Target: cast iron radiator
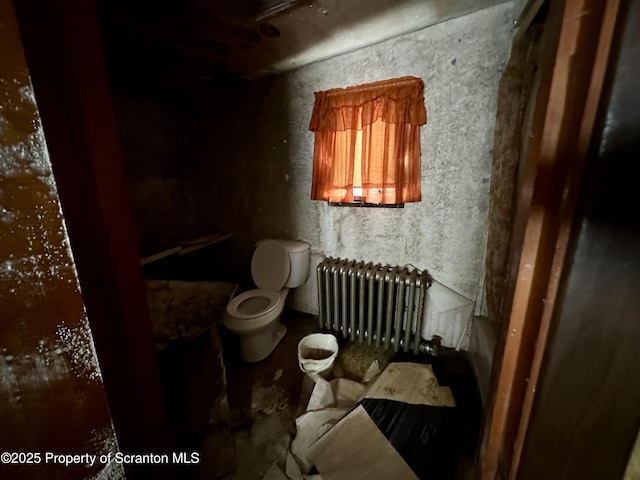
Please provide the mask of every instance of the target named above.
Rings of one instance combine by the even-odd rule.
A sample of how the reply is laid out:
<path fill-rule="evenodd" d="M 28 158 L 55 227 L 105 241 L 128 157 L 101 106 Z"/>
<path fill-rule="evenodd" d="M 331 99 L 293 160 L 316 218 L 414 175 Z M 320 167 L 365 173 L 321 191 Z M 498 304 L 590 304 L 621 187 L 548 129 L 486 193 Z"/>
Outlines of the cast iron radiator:
<path fill-rule="evenodd" d="M 358 341 L 399 351 L 418 353 L 425 296 L 432 281 L 427 272 L 412 268 L 383 265 L 329 257 L 319 264 L 317 268 L 319 310 L 319 324 L 321 328 L 341 333 L 343 337 Z"/>

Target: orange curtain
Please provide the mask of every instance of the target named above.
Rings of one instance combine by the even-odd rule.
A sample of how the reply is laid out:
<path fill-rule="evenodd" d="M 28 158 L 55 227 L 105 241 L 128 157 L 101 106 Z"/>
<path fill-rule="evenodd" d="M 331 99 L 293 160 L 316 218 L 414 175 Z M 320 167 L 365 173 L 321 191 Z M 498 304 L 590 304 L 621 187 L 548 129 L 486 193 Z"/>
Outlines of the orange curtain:
<path fill-rule="evenodd" d="M 424 87 L 422 80 L 414 77 L 403 77 L 395 79 L 342 89 L 336 89 L 315 93 L 315 103 L 309 129 L 315 132 L 312 193 L 311 199 L 350 203 L 354 202 L 354 188 L 357 196 L 368 203 L 391 204 L 421 201 L 420 178 L 420 149 L 419 126 L 426 124 L 426 112 L 423 93 Z"/>

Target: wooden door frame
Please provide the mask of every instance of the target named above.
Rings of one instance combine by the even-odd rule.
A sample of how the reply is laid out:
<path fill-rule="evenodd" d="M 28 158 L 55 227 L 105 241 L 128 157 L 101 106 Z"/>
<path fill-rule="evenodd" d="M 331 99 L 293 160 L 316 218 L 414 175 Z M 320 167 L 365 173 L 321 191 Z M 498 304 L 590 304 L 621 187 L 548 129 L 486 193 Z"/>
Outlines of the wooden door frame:
<path fill-rule="evenodd" d="M 21 0 L 14 3 L 21 31 L 23 44 L 47 143 L 87 312 L 120 450 L 126 453 L 165 453 L 171 450 L 170 437 L 161 389 L 150 320 L 125 175 L 115 114 L 112 103 L 95 2 L 91 0 Z M 172 478 L 174 468 L 165 466 L 147 468 L 128 463 L 124 468 L 131 478 L 145 478 L 152 469 L 154 478 Z"/>
<path fill-rule="evenodd" d="M 526 170 L 523 185 L 518 195 L 513 240 L 512 266 L 517 265 L 506 304 L 510 306 L 495 353 L 491 384 L 491 397 L 486 410 L 485 424 L 476 473 L 480 480 L 515 479 L 525 438 L 550 324 L 566 257 L 584 162 L 592 140 L 620 4 L 618 0 L 552 0 L 545 28 L 540 65 L 540 80 L 528 145 L 523 159 Z"/>

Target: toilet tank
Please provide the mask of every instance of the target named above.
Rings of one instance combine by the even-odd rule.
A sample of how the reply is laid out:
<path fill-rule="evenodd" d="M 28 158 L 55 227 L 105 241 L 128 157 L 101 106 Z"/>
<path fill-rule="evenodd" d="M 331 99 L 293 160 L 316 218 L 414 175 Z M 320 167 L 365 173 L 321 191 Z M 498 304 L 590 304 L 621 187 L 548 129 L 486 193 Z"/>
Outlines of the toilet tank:
<path fill-rule="evenodd" d="M 288 251 L 290 260 L 290 273 L 285 288 L 295 288 L 304 284 L 308 277 L 309 271 L 309 256 L 310 244 L 306 242 L 294 240 L 279 240 L 287 251 Z"/>

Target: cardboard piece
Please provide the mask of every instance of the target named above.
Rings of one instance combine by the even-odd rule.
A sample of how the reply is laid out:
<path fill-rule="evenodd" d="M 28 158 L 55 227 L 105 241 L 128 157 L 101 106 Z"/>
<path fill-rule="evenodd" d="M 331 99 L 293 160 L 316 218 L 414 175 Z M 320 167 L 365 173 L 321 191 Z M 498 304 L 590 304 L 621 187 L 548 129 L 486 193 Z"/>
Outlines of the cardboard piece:
<path fill-rule="evenodd" d="M 306 410 L 309 411 L 313 411 L 335 406 L 336 402 L 333 392 L 333 390 L 329 382 L 320 376 L 316 376 L 315 381 L 315 385 L 312 391 Z"/>
<path fill-rule="evenodd" d="M 339 378 L 337 379 L 333 379 L 330 383 L 335 401 L 335 406 L 339 408 L 354 408 L 360 399 L 363 397 L 366 390 L 366 386 L 355 381 L 345 378 Z"/>
<path fill-rule="evenodd" d="M 377 364 L 372 364 L 370 372 L 375 379 L 370 387 L 344 378 L 339 378 L 328 382 L 321 377 L 317 378 L 306 413 L 296 419 L 297 433 L 290 450 L 304 475 L 315 465 L 324 480 L 344 480 L 356 478 L 399 479 L 407 480 L 419 478 L 381 431 L 362 405 L 355 407 L 362 398 L 390 400 L 416 405 L 427 405 L 439 407 L 456 407 L 451 388 L 439 386 L 431 365 L 411 363 L 392 363 L 380 374 L 376 370 Z"/>
<path fill-rule="evenodd" d="M 358 401 L 362 399 L 366 390 L 366 386 L 362 384 L 346 378 L 338 378 L 334 379 L 329 382 L 322 377 L 318 376 L 315 380 L 315 385 L 313 389 L 307 406 L 306 411 L 315 411 L 330 407 L 345 408 L 351 408 L 355 407 Z"/>
<path fill-rule="evenodd" d="M 310 454 L 310 447 L 321 437 L 343 418 L 349 411 L 349 409 L 328 408 L 321 410 L 308 412 L 296 418 L 296 435 L 291 444 L 291 452 L 300 466 L 302 473 L 306 473 L 310 471 L 313 465 L 313 461 L 309 458 Z"/>
<path fill-rule="evenodd" d="M 378 376 L 381 372 L 378 360 L 374 360 L 370 365 L 368 369 L 365 373 L 362 379 L 362 384 L 368 384 Z"/>
<path fill-rule="evenodd" d="M 324 480 L 351 480 L 356 478 L 397 479 L 410 480 L 419 479 L 384 436 L 362 406 L 358 406 L 333 428 L 312 445 L 310 452 L 310 457 Z"/>
<path fill-rule="evenodd" d="M 386 399 L 417 405 L 425 405 L 455 407 L 455 403 L 451 390 L 447 387 L 440 387 L 431 365 L 411 363 L 391 363 L 380 375 L 366 393 L 365 398 Z"/>

